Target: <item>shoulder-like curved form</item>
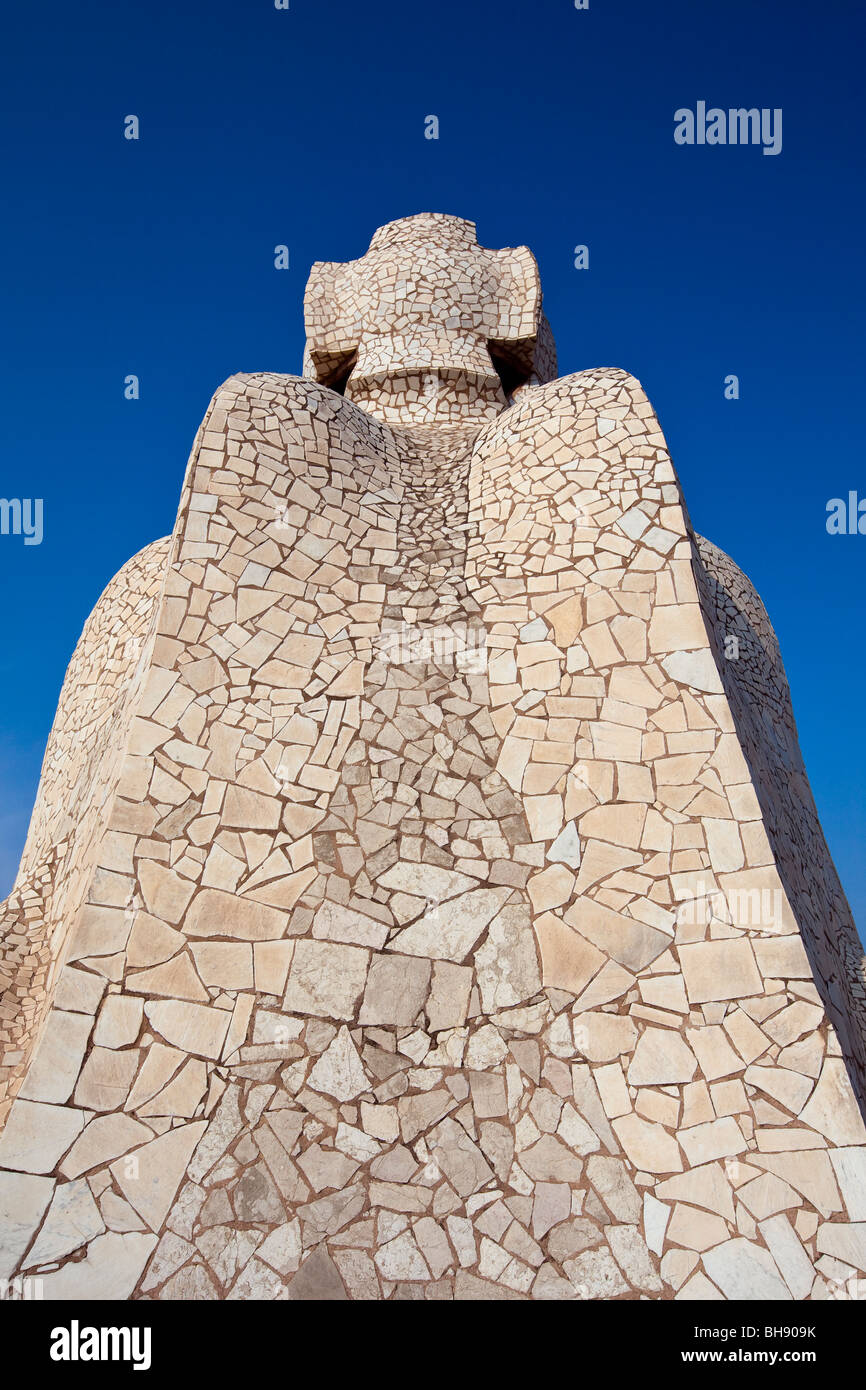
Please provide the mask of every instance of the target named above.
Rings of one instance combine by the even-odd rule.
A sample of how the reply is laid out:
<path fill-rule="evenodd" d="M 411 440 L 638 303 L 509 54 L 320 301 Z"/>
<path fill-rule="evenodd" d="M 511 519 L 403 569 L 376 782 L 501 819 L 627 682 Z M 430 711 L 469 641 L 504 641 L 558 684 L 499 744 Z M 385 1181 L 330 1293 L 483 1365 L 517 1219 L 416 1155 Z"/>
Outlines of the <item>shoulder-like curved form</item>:
<path fill-rule="evenodd" d="M 65 957 L 69 928 L 75 919 L 94 866 L 94 855 L 104 831 L 105 808 L 113 796 L 132 716 L 131 707 L 149 658 L 155 607 L 164 582 L 171 538 L 149 544 L 124 565 L 104 591 L 86 623 L 67 670 L 42 765 L 39 789 L 13 893 L 0 907 L 0 1054 L 0 1124 L 21 1082 L 32 1047 L 52 998 L 57 972 Z"/>
<path fill-rule="evenodd" d="M 797 918 L 823 1000 L 851 1065 L 851 1076 L 862 1106 L 866 1073 L 866 984 L 863 947 L 822 831 L 799 744 L 790 691 L 776 635 L 762 601 L 750 581 L 729 556 L 704 538 L 696 535 L 698 584 L 719 667 L 785 890 Z"/>

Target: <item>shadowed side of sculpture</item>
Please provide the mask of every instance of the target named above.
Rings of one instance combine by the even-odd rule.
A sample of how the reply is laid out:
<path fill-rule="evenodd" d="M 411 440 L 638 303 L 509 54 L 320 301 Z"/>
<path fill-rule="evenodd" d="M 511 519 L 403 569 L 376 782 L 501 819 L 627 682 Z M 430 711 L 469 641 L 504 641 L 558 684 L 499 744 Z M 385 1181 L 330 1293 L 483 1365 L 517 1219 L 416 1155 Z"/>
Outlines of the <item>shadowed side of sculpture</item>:
<path fill-rule="evenodd" d="M 839 1036 L 851 1080 L 862 1110 L 866 1104 L 866 981 L 863 950 L 849 905 L 824 839 L 799 744 L 789 688 L 775 634 L 763 604 L 749 580 L 723 551 L 702 537 L 696 536 L 698 585 L 728 699 L 736 717 L 738 731 L 760 803 L 769 841 L 789 900 L 800 927 L 818 989 Z"/>

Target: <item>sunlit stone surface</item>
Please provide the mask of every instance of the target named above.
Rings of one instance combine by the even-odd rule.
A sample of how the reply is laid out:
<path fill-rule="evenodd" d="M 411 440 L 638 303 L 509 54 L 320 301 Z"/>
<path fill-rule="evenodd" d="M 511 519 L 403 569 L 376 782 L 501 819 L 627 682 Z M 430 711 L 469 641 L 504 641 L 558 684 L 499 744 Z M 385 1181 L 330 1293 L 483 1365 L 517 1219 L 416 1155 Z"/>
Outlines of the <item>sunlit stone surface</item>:
<path fill-rule="evenodd" d="M 239 375 L 217 391 L 194 445 L 173 535 L 146 548 L 112 581 L 87 623 L 64 684 L 19 878 L 0 914 L 0 1277 L 40 1275 L 45 1298 L 347 1299 L 835 1298 L 866 1273 L 866 1134 L 856 1100 L 865 1077 L 862 952 L 809 793 L 775 634 L 754 589 L 727 556 L 693 533 L 660 427 L 636 379 L 610 368 L 559 378 L 530 251 L 481 249 L 471 222 L 426 214 L 382 227 L 360 261 L 314 266 L 308 289 L 305 376 Z"/>

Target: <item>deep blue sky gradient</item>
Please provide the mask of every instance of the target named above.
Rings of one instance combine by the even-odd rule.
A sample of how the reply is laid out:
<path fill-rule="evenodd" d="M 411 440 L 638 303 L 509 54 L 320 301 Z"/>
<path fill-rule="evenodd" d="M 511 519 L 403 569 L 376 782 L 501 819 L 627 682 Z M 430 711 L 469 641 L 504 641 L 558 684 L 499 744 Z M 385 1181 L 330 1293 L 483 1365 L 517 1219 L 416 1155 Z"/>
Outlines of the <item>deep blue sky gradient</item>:
<path fill-rule="evenodd" d="M 414 6 L 403 0 L 293 0 L 287 13 L 265 0 L 149 0 L 136 4 L 46 2 L 7 10 L 0 70 L 3 175 L 0 496 L 45 498 L 45 539 L 40 548 L 0 536 L 0 897 L 12 885 L 64 670 L 88 613 L 112 574 L 142 545 L 172 530 L 187 454 L 211 393 L 233 371 L 300 371 L 303 290 L 311 261 L 360 256 L 378 224 L 425 209 L 473 218 L 485 246 L 529 244 L 537 256 L 563 374 L 595 365 L 620 365 L 640 377 L 661 418 L 696 527 L 735 557 L 762 594 L 782 643 L 804 754 L 831 849 L 859 923 L 866 922 L 863 585 L 866 536 L 829 537 L 824 526 L 827 499 L 866 488 L 863 434 L 864 329 L 862 10 L 848 0 L 817 3 L 596 0 L 582 13 L 568 0 L 446 0 Z M 783 108 L 783 153 L 770 158 L 754 147 L 682 148 L 673 143 L 674 110 L 697 104 Z M 123 139 L 123 117 L 134 112 L 142 123 L 137 144 Z M 574 270 L 572 247 L 589 244 L 590 271 Z M 739 374 L 741 400 L 723 399 L 725 374 Z M 141 400 L 123 400 L 126 374 L 141 377 Z M 290 246 L 291 270 L 274 270 L 273 247 Z M 424 116 L 440 116 L 440 141 L 423 139 Z"/>

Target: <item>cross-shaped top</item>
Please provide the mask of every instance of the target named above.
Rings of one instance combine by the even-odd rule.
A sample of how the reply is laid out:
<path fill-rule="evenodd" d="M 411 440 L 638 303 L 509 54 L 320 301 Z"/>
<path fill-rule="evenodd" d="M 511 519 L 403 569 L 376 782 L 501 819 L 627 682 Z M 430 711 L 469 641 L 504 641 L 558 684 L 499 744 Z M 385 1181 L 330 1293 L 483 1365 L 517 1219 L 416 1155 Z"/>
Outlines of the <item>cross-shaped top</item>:
<path fill-rule="evenodd" d="M 552 337 L 542 313 L 538 265 L 527 247 L 491 251 L 478 245 L 474 223 L 443 214 L 422 214 L 389 223 L 376 232 L 364 257 L 345 263 L 321 262 L 313 264 L 304 301 L 307 342 L 304 374 L 339 390 L 382 419 L 438 422 L 490 416 L 501 411 L 512 392 L 529 383 L 552 379 L 557 372 Z"/>

